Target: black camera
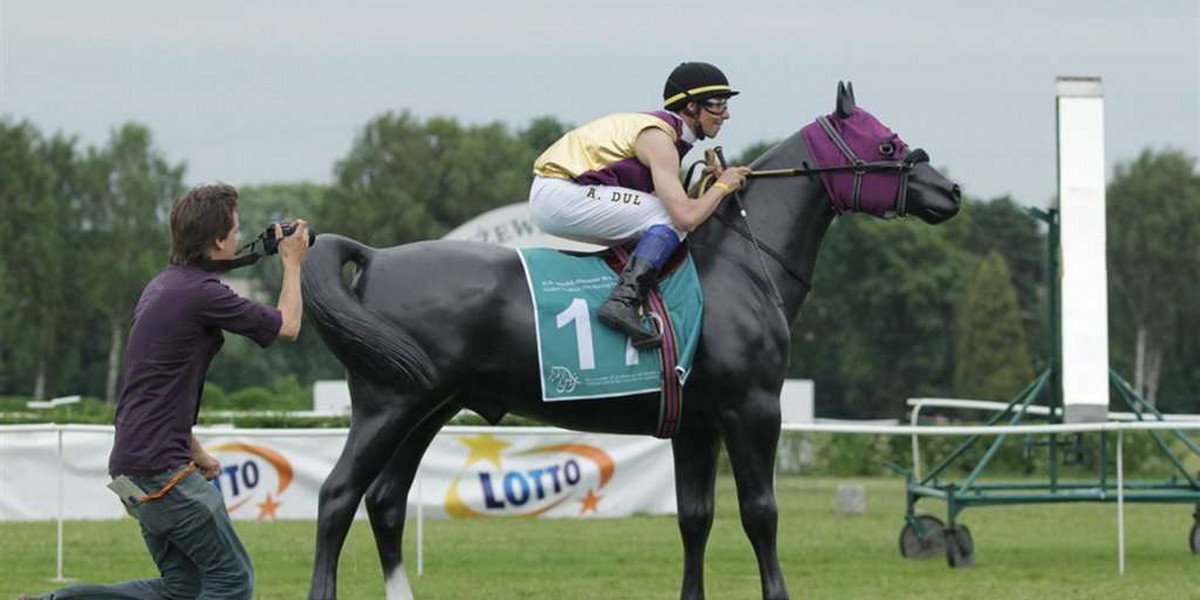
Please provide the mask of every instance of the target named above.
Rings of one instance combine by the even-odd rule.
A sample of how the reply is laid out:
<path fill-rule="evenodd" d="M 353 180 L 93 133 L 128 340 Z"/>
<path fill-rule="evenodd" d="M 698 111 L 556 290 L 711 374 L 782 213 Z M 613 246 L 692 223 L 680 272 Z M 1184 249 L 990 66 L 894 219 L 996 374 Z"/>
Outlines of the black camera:
<path fill-rule="evenodd" d="M 259 237 L 263 247 L 263 256 L 269 256 L 278 253 L 278 245 L 282 238 L 275 238 L 275 228 L 277 224 L 280 227 L 283 237 L 287 237 L 291 235 L 295 232 L 295 225 L 291 222 L 279 222 L 275 223 L 271 223 L 263 233 Z M 308 233 L 308 245 L 311 247 L 315 242 L 316 233 L 310 226 L 307 231 Z"/>

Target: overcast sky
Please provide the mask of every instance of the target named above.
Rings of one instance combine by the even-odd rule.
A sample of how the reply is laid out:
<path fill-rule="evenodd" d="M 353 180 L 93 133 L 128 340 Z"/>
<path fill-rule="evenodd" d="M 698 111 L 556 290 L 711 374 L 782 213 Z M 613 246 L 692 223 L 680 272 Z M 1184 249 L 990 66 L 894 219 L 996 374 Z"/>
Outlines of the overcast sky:
<path fill-rule="evenodd" d="M 706 60 L 720 65 L 742 94 L 732 103 L 732 119 L 717 141 L 733 155 L 755 141 L 780 139 L 832 108 L 837 80 L 853 79 L 858 101 L 915 146 L 924 147 L 973 196 L 1011 195 L 1024 204 L 1046 205 L 1055 187 L 1053 109 L 1055 75 L 1101 75 L 1106 95 L 1108 165 L 1134 158 L 1144 147 L 1180 149 L 1200 156 L 1200 0 L 1007 0 L 1002 2 L 845 0 L 840 2 L 571 2 L 479 0 L 414 3 L 402 0 L 193 2 L 0 0 L 0 113 L 33 122 L 45 133 L 66 132 L 89 144 L 103 144 L 111 127 L 129 120 L 148 125 L 170 160 L 187 162 L 189 183 L 220 180 L 238 184 L 308 180 L 326 182 L 364 124 L 383 111 L 407 109 L 422 117 L 445 115 L 473 124 L 499 120 L 517 129 L 542 114 L 577 124 L 609 112 L 649 110 L 659 106 L 664 76 L 682 60 Z"/>

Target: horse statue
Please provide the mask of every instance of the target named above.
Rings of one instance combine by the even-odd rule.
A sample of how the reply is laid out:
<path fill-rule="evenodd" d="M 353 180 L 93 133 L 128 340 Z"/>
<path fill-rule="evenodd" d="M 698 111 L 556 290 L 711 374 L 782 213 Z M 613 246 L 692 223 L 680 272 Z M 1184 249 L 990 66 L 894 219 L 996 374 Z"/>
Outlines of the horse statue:
<path fill-rule="evenodd" d="M 577 431 L 653 435 L 659 414 L 658 393 L 613 399 L 542 402 L 531 295 L 517 252 L 507 247 L 464 241 L 426 241 L 378 250 L 344 237 L 321 234 L 307 256 L 302 285 L 307 308 L 325 342 L 347 369 L 352 401 L 352 421 L 342 455 L 321 487 L 310 600 L 335 600 L 338 558 L 363 494 L 384 573 L 388 600 L 412 597 L 400 555 L 407 497 L 423 454 L 441 427 L 464 407 L 494 422 L 508 412 Z M 679 527 L 684 547 L 681 599 L 702 600 L 704 555 L 714 511 L 714 489 L 719 440 L 724 440 L 736 482 L 742 525 L 757 557 L 763 599 L 789 598 L 777 553 L 777 519 L 773 466 L 781 422 L 779 397 L 789 357 L 790 326 L 807 296 L 823 236 L 836 214 L 857 211 L 883 217 L 913 215 L 933 225 L 955 216 L 959 206 L 959 188 L 930 166 L 924 150 L 909 150 L 902 140 L 855 103 L 852 87 L 839 84 L 836 109 L 770 149 L 751 166 L 758 172 L 736 200 L 728 197 L 709 220 L 688 237 L 704 298 L 702 332 L 686 387 L 686 403 L 672 442 Z M 342 272 L 349 261 L 357 272 L 347 283 Z"/>

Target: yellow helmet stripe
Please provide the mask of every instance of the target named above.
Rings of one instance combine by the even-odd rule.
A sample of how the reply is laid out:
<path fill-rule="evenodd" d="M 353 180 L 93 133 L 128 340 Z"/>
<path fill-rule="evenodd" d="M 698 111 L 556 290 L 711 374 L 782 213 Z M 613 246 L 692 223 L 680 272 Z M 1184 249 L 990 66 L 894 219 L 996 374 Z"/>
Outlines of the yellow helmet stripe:
<path fill-rule="evenodd" d="M 674 103 L 681 99 L 692 95 L 716 91 L 732 91 L 731 85 L 722 85 L 718 84 L 698 87 L 677 94 L 664 101 L 664 107 Z"/>

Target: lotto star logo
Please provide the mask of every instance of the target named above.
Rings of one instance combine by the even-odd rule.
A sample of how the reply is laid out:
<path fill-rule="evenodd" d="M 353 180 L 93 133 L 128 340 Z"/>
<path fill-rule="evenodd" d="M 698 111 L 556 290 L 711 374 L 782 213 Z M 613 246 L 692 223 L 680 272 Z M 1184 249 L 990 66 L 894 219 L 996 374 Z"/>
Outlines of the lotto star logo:
<path fill-rule="evenodd" d="M 613 459 L 602 449 L 582 444 L 558 444 L 541 446 L 519 451 L 509 451 L 514 444 L 489 434 L 457 437 L 467 450 L 464 468 L 469 473 L 455 477 L 445 497 L 445 511 L 453 518 L 536 518 L 560 507 L 582 516 L 602 514 L 603 509 L 603 489 L 611 480 L 616 468 Z"/>
<path fill-rule="evenodd" d="M 220 474 L 213 482 L 225 497 L 227 509 L 231 515 L 248 506 L 247 511 L 257 509 L 256 520 L 274 519 L 278 508 L 282 505 L 280 499 L 290 486 L 293 478 L 293 468 L 290 462 L 280 453 L 267 447 L 232 441 L 206 449 L 221 461 L 222 466 Z"/>

